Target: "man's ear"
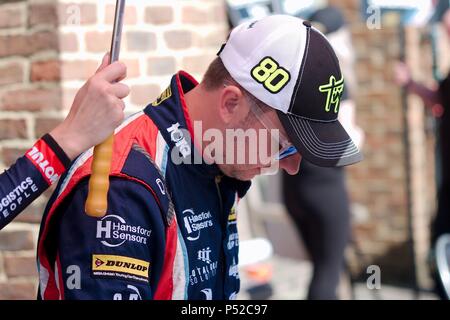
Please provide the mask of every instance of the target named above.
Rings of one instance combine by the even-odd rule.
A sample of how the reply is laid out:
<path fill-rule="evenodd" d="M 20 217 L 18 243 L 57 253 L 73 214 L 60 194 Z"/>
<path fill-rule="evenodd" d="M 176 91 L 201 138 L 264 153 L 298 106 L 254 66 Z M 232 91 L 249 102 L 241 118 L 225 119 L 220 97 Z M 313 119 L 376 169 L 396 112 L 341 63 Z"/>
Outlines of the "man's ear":
<path fill-rule="evenodd" d="M 248 112 L 248 104 L 245 103 L 246 99 L 241 89 L 234 85 L 230 85 L 223 88 L 221 92 L 220 97 L 219 114 L 223 122 L 227 125 L 240 122 L 247 116 Z"/>

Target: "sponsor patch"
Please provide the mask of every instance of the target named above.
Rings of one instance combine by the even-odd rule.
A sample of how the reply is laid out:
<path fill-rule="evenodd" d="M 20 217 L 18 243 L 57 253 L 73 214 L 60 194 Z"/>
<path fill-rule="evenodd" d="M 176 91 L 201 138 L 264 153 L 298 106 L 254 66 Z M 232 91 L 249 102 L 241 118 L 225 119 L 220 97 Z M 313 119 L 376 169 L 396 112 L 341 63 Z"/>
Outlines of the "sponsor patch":
<path fill-rule="evenodd" d="M 236 214 L 236 210 L 235 206 L 233 206 L 228 217 L 228 221 L 230 224 L 235 223 L 236 223 L 237 218 Z"/>
<path fill-rule="evenodd" d="M 55 183 L 60 176 L 65 170 L 63 165 L 50 147 L 43 141 L 39 140 L 25 155 L 41 173 L 43 177 L 50 186 Z"/>
<path fill-rule="evenodd" d="M 118 278 L 126 280 L 133 280 L 145 282 L 148 282 L 150 262 L 125 256 L 93 254 L 92 257 L 92 274 L 96 276 Z"/>
<path fill-rule="evenodd" d="M 207 228 L 213 227 L 212 216 L 210 211 L 199 213 L 201 214 L 196 214 L 193 209 L 187 209 L 183 211 L 183 215 L 184 226 L 188 234 L 187 239 L 190 241 L 195 241 L 199 239 L 201 230 Z"/>
<path fill-rule="evenodd" d="M 155 107 L 158 106 L 166 100 L 170 98 L 172 95 L 172 91 L 170 86 L 165 90 L 163 91 L 161 95 L 157 98 L 158 99 L 151 104 Z"/>
<path fill-rule="evenodd" d="M 126 222 L 125 219 L 118 215 L 110 214 L 102 218 L 101 220 L 97 221 L 96 238 L 100 240 L 103 245 L 110 247 L 116 247 L 120 246 L 126 242 L 128 242 L 146 245 L 150 236 L 152 231 L 139 225 L 132 225 Z"/>

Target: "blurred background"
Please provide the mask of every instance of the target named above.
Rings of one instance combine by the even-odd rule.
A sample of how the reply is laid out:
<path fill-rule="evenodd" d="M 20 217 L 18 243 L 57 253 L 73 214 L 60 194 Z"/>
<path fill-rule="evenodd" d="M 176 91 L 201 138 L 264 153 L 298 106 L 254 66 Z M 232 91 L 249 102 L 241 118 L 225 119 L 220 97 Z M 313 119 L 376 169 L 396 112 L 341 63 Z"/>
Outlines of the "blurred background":
<path fill-rule="evenodd" d="M 351 89 L 352 107 L 349 123 L 363 136 L 361 146 L 365 157 L 364 161 L 345 170 L 349 209 L 348 243 L 345 248 L 337 293 L 339 299 L 436 299 L 435 286 L 436 263 L 431 240 L 431 227 L 437 208 L 437 188 L 440 176 L 439 163 L 436 159 L 437 114 L 430 108 L 426 108 L 420 98 L 408 94 L 396 81 L 396 63 L 403 59 L 415 80 L 434 88 L 447 75 L 450 59 L 449 40 L 440 20 L 430 21 L 435 12 L 436 1 L 366 0 L 317 1 L 271 0 L 127 0 L 121 57 L 128 67 L 127 83 L 131 88 L 131 95 L 125 100 L 128 114 L 138 111 L 154 100 L 167 85 L 173 73 L 180 69 L 188 71 L 199 80 L 227 36 L 232 26 L 240 22 L 274 13 L 285 13 L 307 18 L 320 9 L 333 5 L 342 13 L 351 42 L 351 64 L 347 84 Z M 65 116 L 77 91 L 95 70 L 110 45 L 115 1 L 73 0 L 2 0 L 0 4 L 0 171 L 9 166 L 31 146 L 35 140 L 56 126 Z M 310 254 L 284 203 L 281 175 L 260 177 L 255 181 L 249 194 L 240 204 L 241 271 L 242 287 L 239 299 L 306 299 L 314 267 Z M 32 299 L 36 297 L 37 275 L 35 263 L 35 249 L 39 224 L 50 190 L 0 233 L 0 299 Z"/>

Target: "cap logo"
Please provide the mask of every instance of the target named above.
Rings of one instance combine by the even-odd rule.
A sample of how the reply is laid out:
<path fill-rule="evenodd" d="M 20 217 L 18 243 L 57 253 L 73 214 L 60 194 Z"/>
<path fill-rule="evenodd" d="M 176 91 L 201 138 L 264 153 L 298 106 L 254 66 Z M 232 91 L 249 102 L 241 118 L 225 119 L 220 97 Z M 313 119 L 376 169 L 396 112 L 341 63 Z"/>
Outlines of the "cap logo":
<path fill-rule="evenodd" d="M 263 85 L 266 90 L 273 94 L 280 92 L 286 85 L 290 80 L 291 77 L 288 71 L 282 67 L 271 57 L 266 57 L 261 60 L 261 62 L 252 69 L 251 74 L 252 78 L 256 80 L 259 83 Z"/>
<path fill-rule="evenodd" d="M 327 93 L 327 98 L 325 108 L 325 112 L 330 112 L 332 106 L 334 106 L 334 113 L 338 113 L 340 102 L 341 97 L 344 89 L 344 80 L 343 75 L 340 80 L 336 81 L 336 79 L 332 74 L 329 79 L 329 83 L 319 87 L 319 91 L 323 93 Z"/>

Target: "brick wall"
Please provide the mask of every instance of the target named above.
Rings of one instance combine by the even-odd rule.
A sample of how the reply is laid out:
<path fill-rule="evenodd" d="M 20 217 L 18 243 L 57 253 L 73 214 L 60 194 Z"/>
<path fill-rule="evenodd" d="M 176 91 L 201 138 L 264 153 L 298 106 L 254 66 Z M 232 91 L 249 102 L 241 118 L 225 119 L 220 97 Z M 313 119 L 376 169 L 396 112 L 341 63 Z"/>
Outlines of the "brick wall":
<path fill-rule="evenodd" d="M 12 164 L 34 141 L 57 125 L 65 117 L 77 90 L 96 69 L 104 53 L 109 50 L 115 0 L 100 1 L 88 0 L 77 1 L 55 0 L 29 0 L 25 1 L 0 1 L 0 171 Z M 131 95 L 126 100 L 128 114 L 140 109 L 150 102 L 168 85 L 172 74 L 181 68 L 189 71 L 200 80 L 200 76 L 223 42 L 228 32 L 223 0 L 193 0 L 155 1 L 128 0 L 127 4 L 121 58 L 128 65 L 128 77 L 125 82 L 131 87 Z M 34 299 L 36 295 L 35 249 L 38 227 L 50 190 L 23 213 L 11 224 L 0 232 L 0 299 Z"/>
<path fill-rule="evenodd" d="M 404 136 L 405 129 L 403 121 L 402 93 L 393 80 L 393 69 L 395 61 L 399 59 L 401 54 L 401 39 L 399 29 L 386 21 L 383 22 L 381 29 L 369 29 L 360 14 L 359 0 L 333 1 L 331 3 L 343 9 L 351 28 L 357 60 L 356 67 L 358 89 L 355 99 L 357 103 L 357 122 L 364 129 L 366 136 L 364 149 L 365 161 L 348 169 L 348 183 L 354 207 L 353 236 L 363 254 L 352 258 L 352 265 L 367 278 L 366 269 L 369 264 L 377 264 L 381 267 L 383 281 L 410 285 L 414 276 L 412 268 L 412 255 L 410 249 L 408 225 L 409 221 L 407 208 L 406 163 Z M 409 126 L 408 139 L 411 147 L 408 157 L 411 164 L 410 185 L 412 212 L 413 243 L 415 247 L 416 277 L 420 286 L 424 288 L 430 288 L 427 259 L 429 244 L 429 224 L 435 212 L 434 151 L 434 133 L 429 124 L 432 119 L 418 98 L 409 95 L 407 113 Z M 425 30 L 408 27 L 405 32 L 405 42 L 406 62 L 411 68 L 416 79 L 432 85 L 431 64 L 431 48 Z M 440 52 L 440 61 L 448 61 L 449 54 L 448 46 L 443 45 Z M 448 40 L 443 32 L 440 41 L 447 44 Z M 444 74 L 448 68 L 448 62 L 441 65 Z"/>
<path fill-rule="evenodd" d="M 28 148 L 38 137 L 47 132 L 63 119 L 77 90 L 95 70 L 105 51 L 109 50 L 114 1 L 29 0 L 0 3 L 0 169 L 8 166 Z M 401 91 L 392 83 L 392 64 L 400 55 L 399 33 L 396 28 L 385 26 L 378 30 L 370 30 L 359 17 L 359 0 L 331 1 L 343 9 L 351 25 L 357 59 L 356 71 L 359 87 L 356 97 L 358 107 L 357 122 L 366 132 L 365 161 L 349 169 L 348 183 L 355 209 L 354 237 L 362 252 L 362 256 L 352 260 L 352 265 L 363 272 L 369 263 L 378 263 L 382 268 L 383 280 L 409 282 L 411 277 L 411 256 L 407 248 L 408 224 L 406 197 Z M 199 78 L 227 34 L 227 28 L 223 1 L 217 0 L 150 1 L 128 0 L 121 59 L 129 66 L 127 82 L 133 91 L 126 101 L 128 112 L 136 111 L 154 98 L 168 83 L 172 73 L 179 69 L 186 69 Z M 38 224 L 50 190 L 14 222 L 0 232 L 0 299 L 34 299 L 36 290 L 35 251 Z M 412 146 L 411 158 L 413 170 L 413 205 L 416 252 L 419 266 L 425 265 L 429 221 L 434 212 L 433 163 L 433 135 L 427 128 L 422 105 L 410 97 L 409 110 L 412 134 L 408 135 Z M 429 45 L 417 30 L 409 30 L 407 40 L 409 64 L 413 66 L 416 77 L 429 81 L 430 60 Z M 423 279 L 424 270 L 418 270 L 418 277 L 425 286 L 427 281 Z M 442 54 L 440 59 L 449 62 L 448 55 Z"/>

